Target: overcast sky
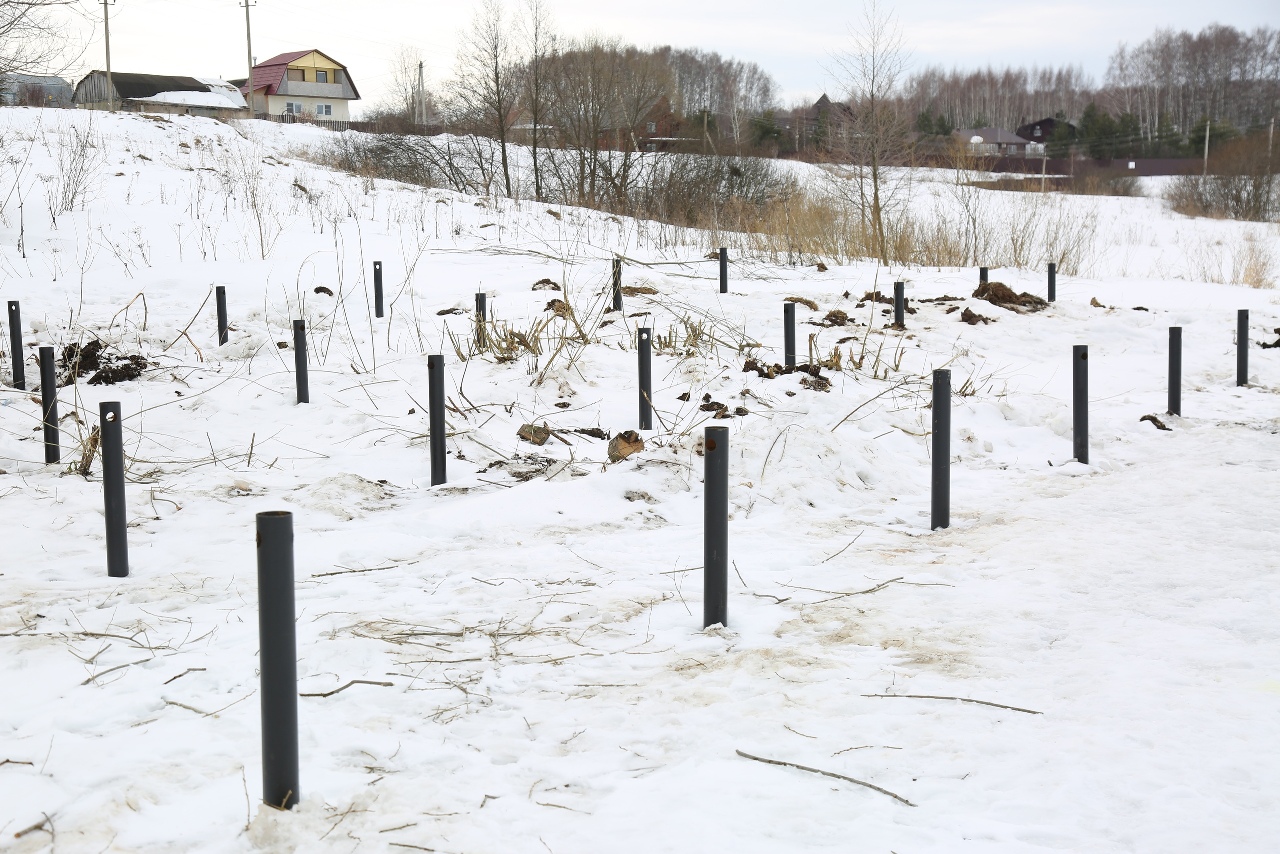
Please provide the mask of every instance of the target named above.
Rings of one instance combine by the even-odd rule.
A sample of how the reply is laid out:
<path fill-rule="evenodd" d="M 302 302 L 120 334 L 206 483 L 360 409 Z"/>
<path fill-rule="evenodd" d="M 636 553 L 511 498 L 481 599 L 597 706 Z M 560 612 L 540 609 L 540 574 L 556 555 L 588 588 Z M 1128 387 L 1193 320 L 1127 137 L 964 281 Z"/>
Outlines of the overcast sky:
<path fill-rule="evenodd" d="M 961 67 L 1078 64 L 1101 81 L 1108 57 L 1119 42 L 1139 43 L 1160 27 L 1195 30 L 1214 22 L 1245 28 L 1278 23 L 1277 0 L 1165 0 L 1161 3 L 1047 0 L 1037 3 L 969 3 L 952 0 L 880 1 L 899 18 L 913 66 Z M 759 64 L 778 79 L 787 102 L 839 90 L 828 72 L 832 56 L 847 42 L 848 26 L 863 8 L 857 0 L 644 0 L 626 3 L 591 0 L 549 0 L 558 32 L 570 35 L 593 33 L 620 37 L 642 46 L 697 47 Z M 478 3 L 471 0 L 259 0 L 251 10 L 254 53 L 259 60 L 287 51 L 317 47 L 346 65 L 368 105 L 385 95 L 391 55 L 404 44 L 420 50 L 434 83 L 446 78 L 452 65 L 457 31 L 467 25 Z M 230 78 L 246 76 L 244 13 L 235 0 L 116 0 L 110 8 L 113 70 Z M 100 4 L 82 0 L 85 19 L 76 24 L 89 47 L 74 72 L 104 67 Z M 521 0 L 507 0 L 516 9 Z"/>

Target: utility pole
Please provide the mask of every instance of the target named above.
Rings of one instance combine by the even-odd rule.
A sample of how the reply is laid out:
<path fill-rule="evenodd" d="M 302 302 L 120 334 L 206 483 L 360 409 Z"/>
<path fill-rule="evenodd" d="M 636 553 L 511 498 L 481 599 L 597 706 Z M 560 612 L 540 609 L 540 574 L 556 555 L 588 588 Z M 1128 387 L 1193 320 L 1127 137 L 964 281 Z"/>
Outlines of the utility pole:
<path fill-rule="evenodd" d="M 1271 162 L 1273 147 L 1275 124 L 1275 117 L 1273 116 L 1270 123 L 1268 142 L 1268 172 L 1270 175 L 1271 167 Z"/>
<path fill-rule="evenodd" d="M 1212 120 L 1207 118 L 1206 122 L 1203 161 L 1203 176 L 1207 176 L 1207 162 L 1209 147 L 1209 139 Z"/>
<path fill-rule="evenodd" d="M 248 73 L 246 81 L 250 114 L 251 119 L 256 117 L 256 109 L 254 103 L 254 66 L 251 42 L 250 11 L 252 5 L 248 0 L 244 0 L 243 7 L 245 9 L 246 39 Z"/>
<path fill-rule="evenodd" d="M 103 9 L 106 68 L 107 98 L 109 112 L 115 112 L 115 93 L 112 81 L 108 7 L 110 0 L 102 0 Z"/>
<path fill-rule="evenodd" d="M 424 76 L 424 62 L 420 60 L 418 70 L 417 97 L 415 123 L 420 125 L 425 123 L 425 99 Z"/>

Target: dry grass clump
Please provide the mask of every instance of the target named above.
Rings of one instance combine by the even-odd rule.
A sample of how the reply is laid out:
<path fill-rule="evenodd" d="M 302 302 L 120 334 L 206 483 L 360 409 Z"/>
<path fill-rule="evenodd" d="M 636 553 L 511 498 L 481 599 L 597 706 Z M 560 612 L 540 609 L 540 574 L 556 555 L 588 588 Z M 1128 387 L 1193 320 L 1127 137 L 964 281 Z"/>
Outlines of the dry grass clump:
<path fill-rule="evenodd" d="M 1165 199 L 1176 212 L 1186 215 L 1264 222 L 1280 220 L 1280 183 L 1277 179 L 1275 158 L 1272 154 L 1265 133 L 1226 142 L 1210 157 L 1207 175 L 1184 175 L 1175 180 L 1165 193 Z"/>

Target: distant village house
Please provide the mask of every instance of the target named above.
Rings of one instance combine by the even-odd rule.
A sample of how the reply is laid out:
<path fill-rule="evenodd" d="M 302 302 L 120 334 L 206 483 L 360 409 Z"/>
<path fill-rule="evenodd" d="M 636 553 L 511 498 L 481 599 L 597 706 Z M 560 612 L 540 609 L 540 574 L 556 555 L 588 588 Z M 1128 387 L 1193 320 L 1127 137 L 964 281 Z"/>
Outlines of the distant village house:
<path fill-rule="evenodd" d="M 1026 139 L 1002 128 L 986 127 L 982 128 L 964 128 L 954 130 L 952 136 L 965 145 L 969 154 L 981 156 L 999 156 L 1006 155 L 1021 156 L 1029 153 L 1038 154 L 1039 151 L 1028 152 L 1028 146 L 1032 144 Z"/>
<path fill-rule="evenodd" d="M 73 88 L 69 82 L 58 76 L 15 73 L 0 74 L 0 106 L 61 107 L 69 107 L 72 102 Z"/>
<path fill-rule="evenodd" d="M 361 98 L 345 66 L 318 50 L 313 49 L 281 54 L 255 65 L 252 70 L 252 104 L 255 115 L 294 116 L 300 119 L 346 122 L 350 120 L 349 102 Z M 245 96 L 249 98 L 249 80 L 233 81 Z"/>

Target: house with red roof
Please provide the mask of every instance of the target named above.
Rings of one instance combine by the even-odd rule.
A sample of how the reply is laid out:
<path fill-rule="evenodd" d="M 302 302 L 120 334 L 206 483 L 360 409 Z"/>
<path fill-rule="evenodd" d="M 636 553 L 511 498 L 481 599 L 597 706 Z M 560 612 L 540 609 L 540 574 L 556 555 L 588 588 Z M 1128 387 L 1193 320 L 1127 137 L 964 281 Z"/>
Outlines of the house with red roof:
<path fill-rule="evenodd" d="M 312 49 L 280 54 L 254 66 L 250 80 L 234 81 L 248 100 L 251 88 L 253 113 L 277 116 L 296 116 L 299 120 L 350 121 L 349 102 L 361 98 L 345 66 L 318 50 Z"/>

